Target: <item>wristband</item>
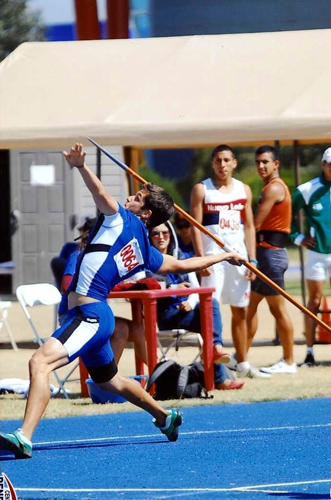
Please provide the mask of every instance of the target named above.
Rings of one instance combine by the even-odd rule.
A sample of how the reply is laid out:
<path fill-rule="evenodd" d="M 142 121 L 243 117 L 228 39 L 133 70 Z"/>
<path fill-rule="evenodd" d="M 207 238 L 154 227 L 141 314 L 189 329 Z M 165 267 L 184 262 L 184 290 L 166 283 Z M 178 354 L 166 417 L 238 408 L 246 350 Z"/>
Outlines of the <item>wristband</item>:
<path fill-rule="evenodd" d="M 258 263 L 259 262 L 255 259 L 253 259 L 249 258 L 249 263 L 253 263 L 257 265 Z"/>

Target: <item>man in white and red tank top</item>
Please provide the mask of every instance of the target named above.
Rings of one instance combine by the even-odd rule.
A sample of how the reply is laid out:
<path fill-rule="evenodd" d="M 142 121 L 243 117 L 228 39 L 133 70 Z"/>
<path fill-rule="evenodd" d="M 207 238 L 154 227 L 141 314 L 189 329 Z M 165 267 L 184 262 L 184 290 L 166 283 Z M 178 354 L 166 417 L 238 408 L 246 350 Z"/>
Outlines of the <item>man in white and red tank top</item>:
<path fill-rule="evenodd" d="M 193 187 L 191 198 L 191 215 L 226 244 L 255 265 L 255 230 L 253 222 L 252 203 L 252 194 L 249 186 L 232 177 L 233 172 L 238 164 L 233 150 L 228 145 L 220 145 L 215 148 L 212 154 L 212 177 L 197 184 Z M 201 272 L 201 286 L 213 286 L 216 290 L 214 295 L 217 300 L 230 305 L 232 314 L 232 336 L 236 353 L 230 367 L 236 367 L 237 373 L 240 377 L 261 378 L 266 378 L 270 376 L 251 367 L 247 360 L 247 342 L 246 311 L 249 300 L 250 290 L 250 281 L 254 279 L 254 274 L 245 267 L 236 268 L 234 273 L 229 264 L 219 263 Z M 220 247 L 209 237 L 203 234 L 196 228 L 192 227 L 192 238 L 197 256 L 216 254 Z"/>

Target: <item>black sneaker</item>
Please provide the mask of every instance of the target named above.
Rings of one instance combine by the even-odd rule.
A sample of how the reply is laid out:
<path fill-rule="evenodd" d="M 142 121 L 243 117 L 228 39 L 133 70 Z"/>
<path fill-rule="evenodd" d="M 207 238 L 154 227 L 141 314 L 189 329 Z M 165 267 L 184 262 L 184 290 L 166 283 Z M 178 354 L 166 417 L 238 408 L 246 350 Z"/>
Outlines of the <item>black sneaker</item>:
<path fill-rule="evenodd" d="M 301 367 L 313 367 L 315 364 L 315 359 L 312 353 L 307 353 L 306 357 Z"/>

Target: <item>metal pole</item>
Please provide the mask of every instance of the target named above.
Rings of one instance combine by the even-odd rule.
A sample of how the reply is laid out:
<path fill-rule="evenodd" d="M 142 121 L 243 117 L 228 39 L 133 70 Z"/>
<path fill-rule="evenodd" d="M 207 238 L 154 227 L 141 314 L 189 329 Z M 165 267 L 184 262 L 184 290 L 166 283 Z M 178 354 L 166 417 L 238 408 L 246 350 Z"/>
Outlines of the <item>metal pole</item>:
<path fill-rule="evenodd" d="M 294 140 L 293 145 L 294 164 L 295 170 L 295 186 L 297 187 L 300 183 L 300 174 L 299 170 L 300 164 L 300 147 L 298 141 Z M 304 255 L 303 246 L 298 246 L 300 260 L 301 276 L 301 291 L 303 304 L 306 306 L 306 287 L 304 269 Z M 298 217 L 300 232 L 303 233 L 303 215 L 300 210 Z"/>
<path fill-rule="evenodd" d="M 100 39 L 100 33 L 96 0 L 75 0 L 76 26 L 76 34 L 77 40 L 95 40 Z"/>
<path fill-rule="evenodd" d="M 97 177 L 101 180 L 101 152 L 98 148 L 96 154 L 96 173 Z M 100 212 L 97 208 L 96 210 L 96 216 L 98 217 L 100 214 Z"/>

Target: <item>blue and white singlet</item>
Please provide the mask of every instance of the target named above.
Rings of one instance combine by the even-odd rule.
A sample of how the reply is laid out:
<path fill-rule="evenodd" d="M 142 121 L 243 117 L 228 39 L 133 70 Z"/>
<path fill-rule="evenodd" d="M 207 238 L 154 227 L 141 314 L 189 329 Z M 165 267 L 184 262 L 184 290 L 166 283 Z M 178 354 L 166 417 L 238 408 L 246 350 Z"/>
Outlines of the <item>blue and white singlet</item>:
<path fill-rule="evenodd" d="M 146 228 L 139 218 L 119 204 L 119 210 L 116 214 L 108 216 L 103 214 L 99 216 L 96 224 L 90 233 L 87 245 L 79 258 L 74 277 L 68 291 L 74 291 L 84 296 L 92 297 L 101 301 L 106 301 L 109 293 L 116 284 L 147 268 L 155 274 L 163 263 L 163 256 L 158 250 L 150 245 Z"/>

